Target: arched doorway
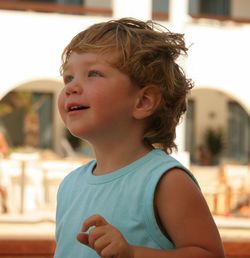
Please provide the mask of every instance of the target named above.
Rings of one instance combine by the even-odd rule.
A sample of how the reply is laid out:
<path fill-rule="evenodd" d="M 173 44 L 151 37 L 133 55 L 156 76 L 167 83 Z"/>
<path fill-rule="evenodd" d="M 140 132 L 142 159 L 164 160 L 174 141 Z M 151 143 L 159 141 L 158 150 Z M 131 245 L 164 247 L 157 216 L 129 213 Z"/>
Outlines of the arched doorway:
<path fill-rule="evenodd" d="M 224 92 L 218 90 L 206 88 L 200 88 L 193 90 L 192 95 L 188 101 L 188 108 L 186 121 L 186 142 L 185 144 L 186 150 L 190 152 L 191 162 L 194 163 L 208 165 L 214 165 L 225 160 L 232 163 L 237 163 L 246 164 L 250 162 L 250 116 L 242 104 L 232 96 Z M 216 158 L 212 160 L 211 155 L 215 156 Z M 206 158 L 206 154 L 208 160 L 201 160 Z"/>
<path fill-rule="evenodd" d="M 42 149 L 49 149 L 57 152 L 58 139 L 59 139 L 62 126 L 57 115 L 56 104 L 56 99 L 58 91 L 63 86 L 58 82 L 47 80 L 40 80 L 38 81 L 31 81 L 18 86 L 7 93 L 0 101 L 0 122 L 2 130 L 4 133 L 11 149 L 16 150 L 14 149 L 24 147 Z"/>

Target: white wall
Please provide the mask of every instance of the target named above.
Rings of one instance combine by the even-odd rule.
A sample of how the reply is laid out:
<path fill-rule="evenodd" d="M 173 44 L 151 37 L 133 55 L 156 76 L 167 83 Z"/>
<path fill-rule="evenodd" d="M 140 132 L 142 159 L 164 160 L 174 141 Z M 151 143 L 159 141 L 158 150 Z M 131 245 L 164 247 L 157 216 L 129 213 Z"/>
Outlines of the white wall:
<path fill-rule="evenodd" d="M 248 0 L 231 0 L 231 16 L 237 18 L 245 18 L 250 19 L 250 1 Z"/>
<path fill-rule="evenodd" d="M 60 76 L 59 71 L 61 54 L 65 46 L 74 35 L 88 26 L 94 23 L 106 19 L 99 17 L 77 16 L 55 14 L 51 13 L 47 14 L 45 13 L 5 11 L 0 10 L 0 33 L 1 37 L 0 46 L 0 69 L 1 73 L 0 80 L 0 97 L 2 96 L 12 88 L 30 81 L 35 80 L 45 79 L 60 80 Z"/>
<path fill-rule="evenodd" d="M 56 14 L 52 13 L 42 13 L 18 11 L 8 11 L 0 10 L 0 33 L 1 37 L 0 46 L 0 98 L 4 96 L 7 92 L 14 88 L 32 81 L 52 81 L 60 83 L 61 79 L 59 75 L 60 59 L 64 47 L 75 34 L 94 23 L 108 20 L 113 17 L 85 16 Z M 187 44 L 191 45 L 188 58 L 184 62 L 186 72 L 188 76 L 194 80 L 197 88 L 205 87 L 219 89 L 226 92 L 240 102 L 250 114 L 250 97 L 248 91 L 250 84 L 249 67 L 250 53 L 249 49 L 250 41 L 250 24 L 235 24 L 231 22 L 221 22 L 204 20 L 194 23 L 190 20 L 181 28 L 185 34 Z M 115 16 L 119 16 L 125 5 L 127 12 L 123 15 L 128 16 L 134 14 L 136 9 L 137 18 L 145 19 L 149 18 L 150 0 L 145 1 L 143 5 L 137 6 L 133 0 L 125 1 L 117 0 L 112 3 L 115 11 Z M 175 27 L 173 23 L 161 23 L 171 29 Z M 117 4 L 124 2 L 123 6 Z M 184 143 L 182 137 L 180 142 Z"/>
<path fill-rule="evenodd" d="M 101 17 L 53 14 L 47 14 L 31 12 L 24 12 L 6 11 L 0 10 L 0 33 L 1 37 L 0 46 L 0 72 L 5 75 L 0 77 L 0 97 L 2 96 L 12 88 L 32 80 L 47 79 L 60 80 L 59 72 L 61 52 L 70 39 L 81 30 L 94 23 L 109 19 L 108 17 Z M 232 23 L 220 23 L 203 21 L 205 22 L 195 24 L 191 23 L 186 24 L 185 29 L 185 33 L 187 44 L 193 44 L 190 48 L 189 55 L 185 63 L 188 76 L 194 79 L 196 83 L 196 87 L 209 87 L 220 88 L 236 97 L 250 113 L 249 94 L 247 90 L 250 84 L 249 70 L 250 50 L 249 52 L 250 38 L 250 24 L 236 25 Z M 171 27 L 171 24 L 165 23 L 166 27 Z"/>
<path fill-rule="evenodd" d="M 151 1 L 153 0 L 142 0 L 144 1 L 129 0 L 123 1 L 125 0 L 113 0 L 113 6 L 112 4 L 113 10 L 113 15 L 115 18 L 126 17 L 132 17 L 145 20 L 151 19 L 152 13 L 152 6 Z"/>
<path fill-rule="evenodd" d="M 250 43 L 250 24 L 243 24 L 241 25 L 228 22 L 223 23 L 215 22 L 208 23 L 208 21 L 197 24 L 188 24 L 186 31 L 186 36 L 187 42 L 190 46 L 189 55 L 186 63 L 187 75 L 193 79 L 197 87 L 207 87 L 221 90 L 231 95 L 244 106 L 248 113 L 250 114 L 250 95 L 248 89 L 250 85 L 249 68 L 250 53 L 249 49 Z"/>

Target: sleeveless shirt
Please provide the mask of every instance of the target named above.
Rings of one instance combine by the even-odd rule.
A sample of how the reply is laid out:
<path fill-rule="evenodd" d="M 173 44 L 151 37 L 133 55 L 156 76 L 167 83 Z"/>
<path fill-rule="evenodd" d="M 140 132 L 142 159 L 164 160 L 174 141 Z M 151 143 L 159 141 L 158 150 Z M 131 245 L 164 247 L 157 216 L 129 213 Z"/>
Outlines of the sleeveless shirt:
<path fill-rule="evenodd" d="M 67 175 L 60 185 L 57 196 L 56 227 L 56 250 L 54 258 L 95 258 L 99 257 L 95 251 L 77 241 L 76 236 L 81 230 L 83 222 L 91 215 L 98 214 L 104 217 L 107 221 L 118 229 L 130 244 L 134 245 L 154 248 L 159 249 L 175 249 L 174 244 L 162 233 L 156 220 L 154 209 L 154 196 L 157 185 L 161 177 L 168 171 L 173 168 L 179 168 L 186 173 L 197 183 L 192 174 L 179 162 L 159 149 L 155 149 L 128 165 L 111 173 L 99 176 L 95 176 L 92 172 L 96 164 L 94 160 L 78 168 Z"/>

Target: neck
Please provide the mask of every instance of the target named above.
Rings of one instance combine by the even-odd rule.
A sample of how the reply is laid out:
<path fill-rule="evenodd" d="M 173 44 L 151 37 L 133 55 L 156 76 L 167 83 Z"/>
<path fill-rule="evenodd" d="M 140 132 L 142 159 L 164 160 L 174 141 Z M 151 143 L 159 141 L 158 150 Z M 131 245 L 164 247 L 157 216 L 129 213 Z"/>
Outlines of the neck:
<path fill-rule="evenodd" d="M 95 175 L 103 175 L 109 173 L 110 173 L 127 165 L 140 158 L 149 152 L 152 148 L 151 148 L 140 142 L 136 143 L 135 142 L 130 144 L 124 142 L 124 143 L 119 142 L 114 144 L 109 144 L 108 149 L 106 145 L 105 148 L 98 147 L 94 147 L 96 158 L 97 164 L 95 169 L 94 172 Z"/>

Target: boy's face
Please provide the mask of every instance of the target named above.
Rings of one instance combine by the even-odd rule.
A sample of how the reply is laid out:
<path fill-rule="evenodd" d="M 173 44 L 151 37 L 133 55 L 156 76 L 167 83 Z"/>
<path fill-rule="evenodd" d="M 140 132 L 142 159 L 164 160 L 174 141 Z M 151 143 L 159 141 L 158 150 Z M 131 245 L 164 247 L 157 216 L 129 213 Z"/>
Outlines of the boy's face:
<path fill-rule="evenodd" d="M 93 53 L 84 53 L 80 54 L 73 52 L 70 56 L 63 74 L 63 78 L 65 86 L 61 91 L 58 100 L 59 111 L 63 121 L 72 134 L 80 138 L 88 140 L 93 143 L 93 141 L 119 137 L 123 131 L 132 129 L 135 122 L 133 115 L 133 111 L 140 91 L 140 89 L 131 83 L 129 77 L 122 73 L 107 62 L 107 56 L 100 55 Z"/>

